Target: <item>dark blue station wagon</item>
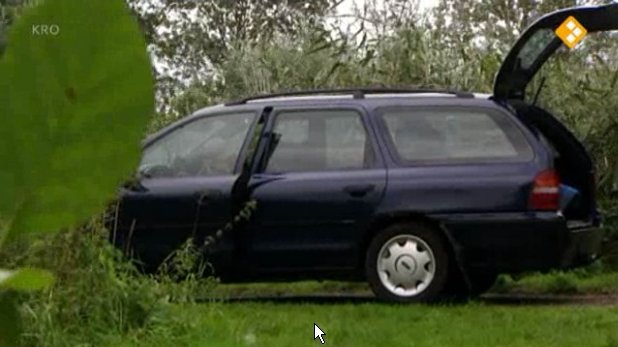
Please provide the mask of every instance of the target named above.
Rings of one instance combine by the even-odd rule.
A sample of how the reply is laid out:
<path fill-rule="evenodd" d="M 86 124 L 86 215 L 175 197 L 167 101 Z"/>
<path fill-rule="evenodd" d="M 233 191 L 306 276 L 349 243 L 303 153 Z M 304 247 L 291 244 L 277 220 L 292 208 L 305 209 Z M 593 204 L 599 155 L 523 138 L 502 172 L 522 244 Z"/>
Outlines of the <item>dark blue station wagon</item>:
<path fill-rule="evenodd" d="M 601 239 L 600 218 L 595 201 L 595 174 L 592 160 L 580 142 L 552 114 L 523 100 L 526 86 L 541 66 L 562 44 L 552 31 L 572 14 L 591 32 L 618 29 L 618 4 L 563 10 L 541 18 L 525 32 L 508 55 L 496 79 L 493 96 L 461 92 L 381 89 L 314 91 L 261 96 L 205 108 L 146 139 L 138 185 L 123 189 L 114 243 L 127 248 L 148 267 L 156 266 L 189 236 L 202 243 L 232 220 L 247 201 L 254 200 L 257 207 L 249 220 L 222 234 L 206 252 L 217 276 L 226 282 L 304 279 L 334 279 L 367 280 L 378 297 L 394 301 L 430 301 L 450 293 L 479 294 L 490 287 L 499 273 L 566 268 L 587 264 L 596 257 Z"/>

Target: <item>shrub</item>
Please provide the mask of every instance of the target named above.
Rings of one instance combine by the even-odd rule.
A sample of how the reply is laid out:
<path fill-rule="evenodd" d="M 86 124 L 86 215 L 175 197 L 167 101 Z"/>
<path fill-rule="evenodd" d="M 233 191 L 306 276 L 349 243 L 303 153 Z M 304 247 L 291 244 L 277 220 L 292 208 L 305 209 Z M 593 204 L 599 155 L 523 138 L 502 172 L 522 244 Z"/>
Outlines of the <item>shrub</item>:
<path fill-rule="evenodd" d="M 23 345 L 30 346 L 100 345 L 123 336 L 146 334 L 153 329 L 160 329 L 159 325 L 174 303 L 190 303 L 211 288 L 214 281 L 200 277 L 204 266 L 199 254 L 190 240 L 170 257 L 158 273 L 154 275 L 144 275 L 114 247 L 108 241 L 108 233 L 97 220 L 86 227 L 65 232 L 40 237 L 28 244 L 13 244 L 0 257 L 0 264 L 15 266 L 34 266 L 48 269 L 56 275 L 56 284 L 46 291 L 21 295 L 21 313 L 24 320 Z"/>

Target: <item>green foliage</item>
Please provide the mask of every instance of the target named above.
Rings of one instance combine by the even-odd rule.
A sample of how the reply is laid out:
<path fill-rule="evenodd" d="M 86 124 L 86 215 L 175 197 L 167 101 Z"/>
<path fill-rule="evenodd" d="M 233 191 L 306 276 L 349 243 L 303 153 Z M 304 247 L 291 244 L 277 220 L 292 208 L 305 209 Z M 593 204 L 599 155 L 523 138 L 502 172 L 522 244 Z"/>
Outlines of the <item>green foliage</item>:
<path fill-rule="evenodd" d="M 311 340 L 311 323 L 316 322 L 325 332 L 325 346 L 364 347 L 368 346 L 467 347 L 499 346 L 506 347 L 541 347 L 612 346 L 615 340 L 618 314 L 615 307 L 535 305 L 493 305 L 489 302 L 447 306 L 435 305 L 395 305 L 360 299 L 348 301 L 331 297 L 329 302 L 305 302 L 301 299 L 262 301 L 245 301 L 216 305 L 198 305 L 186 307 L 178 307 L 168 319 L 168 326 L 177 326 L 179 321 L 190 323 L 193 327 L 182 334 L 172 335 L 164 332 L 142 339 L 135 345 L 142 346 L 172 347 L 179 346 L 246 346 L 265 347 L 318 346 L 320 342 Z"/>
<path fill-rule="evenodd" d="M 3 192 L 0 199 L 0 247 L 5 239 L 16 240 L 25 234 L 56 231 L 83 221 L 100 210 L 112 196 L 118 185 L 132 170 L 139 156 L 143 128 L 153 109 L 153 94 L 148 55 L 137 25 L 128 14 L 126 6 L 122 1 L 94 0 L 87 3 L 67 0 L 47 0 L 27 10 L 13 26 L 7 40 L 8 48 L 0 61 L 0 160 L 2 164 L 0 183 Z M 23 268 L 16 270 L 0 270 L 0 314 L 3 318 L 0 339 L 3 345 L 12 345 L 19 333 L 19 325 L 13 291 L 21 292 L 41 289 L 50 286 L 53 277 L 49 272 L 32 268 Z M 9 12 L 3 0 L 0 9 L 0 49 L 4 49 L 5 30 L 16 16 L 17 10 Z M 84 25 L 83 18 L 89 18 L 88 25 Z"/>
<path fill-rule="evenodd" d="M 30 268 L 22 268 L 14 271 L 0 270 L 0 288 L 5 290 L 28 291 L 39 290 L 47 287 L 53 283 L 53 276 L 48 272 L 43 270 Z"/>
<path fill-rule="evenodd" d="M 156 310 L 156 298 L 150 289 L 150 284 L 133 275 L 137 273 L 130 265 L 122 260 L 120 255 L 107 241 L 100 229 L 93 230 L 78 230 L 45 236 L 40 238 L 20 252 L 21 257 L 13 260 L 18 264 L 33 264 L 37 266 L 44 266 L 54 271 L 57 277 L 56 285 L 46 291 L 32 294 L 22 307 L 23 316 L 26 324 L 24 334 L 26 345 L 59 345 L 63 343 L 70 345 L 79 344 L 74 339 L 82 334 L 84 343 L 89 340 L 93 342 L 98 341 L 105 334 L 97 329 L 108 329 L 117 333 L 122 333 L 132 328 L 144 326 L 148 317 Z"/>
<path fill-rule="evenodd" d="M 0 334 L 0 346 L 13 346 L 17 344 L 22 329 L 20 317 L 14 292 L 0 291 L 0 326 L 2 330 Z"/>
<path fill-rule="evenodd" d="M 23 9 L 33 5 L 37 0 L 0 0 L 0 56 L 2 56 L 6 46 L 6 44 L 8 29 L 19 15 L 20 15 Z"/>
<path fill-rule="evenodd" d="M 161 271 L 153 275 L 142 275 L 109 241 L 109 235 L 98 220 L 93 220 L 85 227 L 60 233 L 39 235 L 33 242 L 12 243 L 0 256 L 0 265 L 15 267 L 25 266 L 44 267 L 55 273 L 56 283 L 47 290 L 28 293 L 19 307 L 23 320 L 23 333 L 19 344 L 25 346 L 42 346 L 113 345 L 112 341 L 119 338 L 132 339 L 163 328 L 159 325 L 176 305 L 193 303 L 213 286 L 212 279 L 203 279 L 196 269 L 205 268 L 190 241 L 171 256 Z"/>
<path fill-rule="evenodd" d="M 14 234 L 57 230 L 84 220 L 97 212 L 114 193 L 118 185 L 133 169 L 140 153 L 139 141 L 143 135 L 144 125 L 153 108 L 152 80 L 145 45 L 135 22 L 128 16 L 126 6 L 120 1 L 97 0 L 86 3 L 64 0 L 48 0 L 24 14 L 14 27 L 9 38 L 9 48 L 0 64 L 0 102 L 3 106 L 0 116 L 0 161 L 4 164 L 0 176 L 0 185 L 4 187 L 0 202 L 0 216 L 10 221 L 8 232 Z M 60 32 L 56 35 L 36 34 L 33 28 L 42 23 L 56 24 Z M 88 26 L 76 18 L 89 18 Z"/>
<path fill-rule="evenodd" d="M 563 271 L 556 271 L 545 274 L 536 273 L 519 276 L 510 276 L 506 275 L 500 276 L 496 284 L 492 289 L 493 292 L 504 293 L 543 294 L 614 294 L 618 285 L 618 275 L 614 272 L 606 272 L 602 264 L 596 264 L 594 266 L 567 272 Z"/>
<path fill-rule="evenodd" d="M 577 284 L 573 274 L 571 273 L 560 273 L 555 275 L 554 279 L 549 283 L 548 290 L 551 293 L 563 294 L 576 293 L 578 292 Z"/>
<path fill-rule="evenodd" d="M 155 67 L 157 80 L 158 100 L 160 108 L 167 111 L 172 98 L 185 88 L 187 83 L 200 84 L 209 81 L 217 75 L 216 66 L 225 60 L 229 51 L 237 40 L 268 41 L 274 36 L 281 33 L 293 35 L 298 31 L 300 24 L 308 22 L 317 27 L 321 26 L 325 16 L 337 0 L 298 0 L 292 1 L 270 0 L 212 0 L 208 1 L 194 0 L 166 0 L 160 1 L 138 0 L 127 0 L 140 19 L 140 23 L 145 33 L 151 49 L 159 63 Z"/>
<path fill-rule="evenodd" d="M 257 208 L 257 201 L 253 199 L 244 203 L 237 214 L 232 220 L 228 222 L 221 228 L 216 231 L 213 236 L 207 236 L 204 242 L 203 247 L 206 249 L 213 246 L 222 239 L 224 235 L 229 234 L 239 229 L 242 224 L 248 222 L 254 214 Z"/>

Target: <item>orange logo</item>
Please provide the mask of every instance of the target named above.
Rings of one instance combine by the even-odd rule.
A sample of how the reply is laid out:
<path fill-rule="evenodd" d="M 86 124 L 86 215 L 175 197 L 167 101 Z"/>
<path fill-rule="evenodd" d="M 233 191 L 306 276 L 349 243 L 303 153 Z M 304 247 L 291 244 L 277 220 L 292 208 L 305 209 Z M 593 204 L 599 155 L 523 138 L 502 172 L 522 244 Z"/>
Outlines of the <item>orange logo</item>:
<path fill-rule="evenodd" d="M 557 28 L 555 32 L 558 37 L 563 41 L 565 45 L 572 49 L 586 36 L 587 32 L 586 28 L 580 23 L 572 16 L 570 16 Z"/>

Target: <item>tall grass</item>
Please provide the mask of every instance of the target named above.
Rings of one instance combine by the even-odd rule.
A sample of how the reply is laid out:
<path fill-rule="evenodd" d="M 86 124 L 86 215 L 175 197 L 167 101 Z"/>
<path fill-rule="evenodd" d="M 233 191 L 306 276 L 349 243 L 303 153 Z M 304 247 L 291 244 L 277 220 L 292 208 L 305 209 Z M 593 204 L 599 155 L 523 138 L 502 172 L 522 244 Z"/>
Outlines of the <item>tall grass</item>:
<path fill-rule="evenodd" d="M 22 312 L 25 330 L 22 341 L 24 346 L 91 346 L 107 345 L 121 338 L 126 339 L 136 338 L 155 330 L 161 330 L 159 323 L 167 314 L 172 305 L 192 303 L 213 285 L 214 281 L 200 277 L 204 264 L 190 241 L 169 258 L 155 275 L 144 275 L 115 248 L 108 241 L 108 232 L 97 220 L 86 227 L 35 239 L 29 246 L 15 244 L 0 257 L 0 262 L 18 265 L 38 266 L 53 271 L 57 277 L 55 285 L 47 291 L 23 296 Z"/>

